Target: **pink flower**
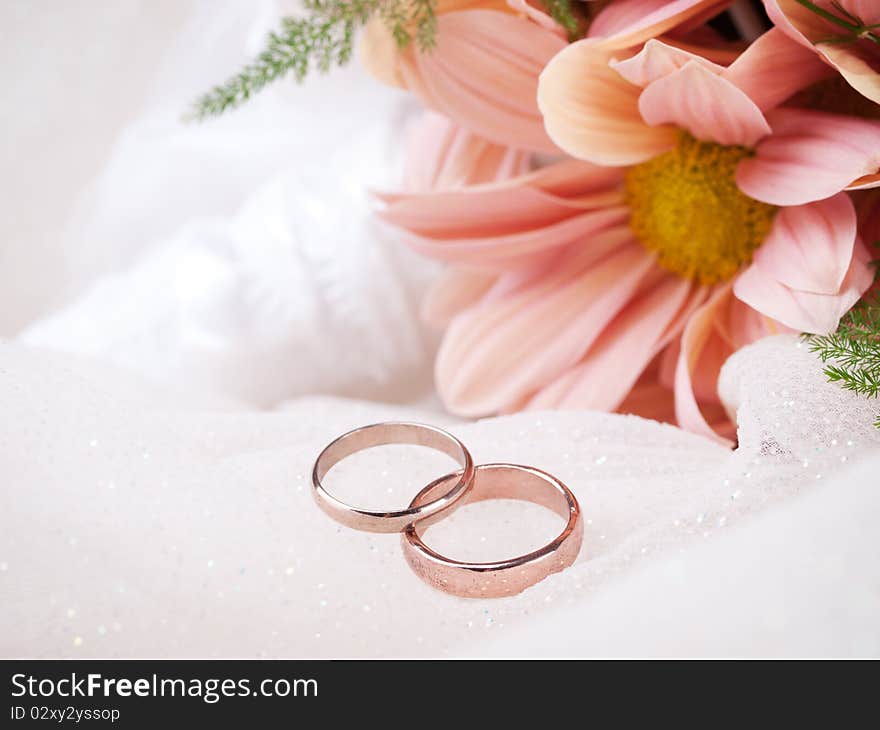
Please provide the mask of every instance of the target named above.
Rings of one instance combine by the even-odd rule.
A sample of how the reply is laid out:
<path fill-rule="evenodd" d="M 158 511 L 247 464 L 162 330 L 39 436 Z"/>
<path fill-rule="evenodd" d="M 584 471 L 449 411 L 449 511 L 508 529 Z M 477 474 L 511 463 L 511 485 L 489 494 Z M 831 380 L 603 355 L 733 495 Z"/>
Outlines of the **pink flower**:
<path fill-rule="evenodd" d="M 869 39 L 852 34 L 847 42 L 848 31 L 845 26 L 839 25 L 795 0 L 764 0 L 767 13 L 776 26 L 794 40 L 813 50 L 835 68 L 854 89 L 875 103 L 880 104 L 880 44 Z M 839 0 L 838 8 L 829 0 L 813 0 L 813 4 L 851 26 L 860 24 L 865 27 L 864 34 L 872 30 L 875 38 L 880 37 L 880 3 L 876 0 Z"/>
<path fill-rule="evenodd" d="M 410 192 L 424 192 L 455 189 L 468 186 L 499 181 L 525 173 L 530 169 L 531 154 L 527 151 L 492 143 L 484 138 L 467 131 L 444 116 L 427 110 L 409 132 L 405 158 L 404 189 Z"/>
<path fill-rule="evenodd" d="M 560 147 L 582 160 L 565 160 L 510 180 L 445 192 L 397 196 L 382 214 L 415 249 L 455 266 L 428 299 L 428 314 L 450 322 L 435 366 L 438 390 L 450 410 L 471 416 L 529 408 L 619 408 L 635 391 L 658 393 L 657 383 L 673 385 L 679 425 L 710 436 L 723 420 L 716 393 L 717 371 L 730 353 L 763 335 L 784 330 L 829 332 L 872 282 L 868 251 L 859 236 L 856 210 L 845 188 L 876 173 L 880 162 L 880 123 L 862 119 L 780 106 L 786 99 L 830 71 L 814 54 L 771 30 L 728 67 L 652 39 L 636 54 L 589 39 L 569 46 L 554 58 L 540 79 L 539 100 L 550 135 Z"/>
<path fill-rule="evenodd" d="M 436 46 L 423 53 L 413 43 L 401 52 L 380 18 L 374 18 L 366 29 L 361 49 L 362 62 L 379 80 L 411 90 L 426 106 L 445 115 L 465 129 L 497 144 L 533 151 L 558 154 L 559 150 L 548 137 L 536 102 L 538 78 L 548 61 L 566 45 L 565 34 L 548 16 L 523 0 L 438 0 Z M 684 23 L 695 23 L 727 3 L 717 0 L 618 0 L 614 2 L 586 2 L 581 6 L 592 34 L 614 34 L 629 46 Z"/>

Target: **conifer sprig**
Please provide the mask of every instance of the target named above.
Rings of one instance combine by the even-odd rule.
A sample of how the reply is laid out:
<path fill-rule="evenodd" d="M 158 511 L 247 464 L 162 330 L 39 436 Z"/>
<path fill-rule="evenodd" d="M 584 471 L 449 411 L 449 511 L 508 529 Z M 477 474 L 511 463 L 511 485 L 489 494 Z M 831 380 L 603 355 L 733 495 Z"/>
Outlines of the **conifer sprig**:
<path fill-rule="evenodd" d="M 577 14 L 575 12 L 572 5 L 572 0 L 541 0 L 546 8 L 549 15 L 561 26 L 567 31 L 571 40 L 575 39 L 579 36 L 580 25 Z"/>
<path fill-rule="evenodd" d="M 435 42 L 436 26 L 435 8 L 437 0 L 303 0 L 306 13 L 303 17 L 289 17 L 282 19 L 280 29 L 269 34 L 265 48 L 256 59 L 224 83 L 213 88 L 195 102 L 189 117 L 200 120 L 218 115 L 243 103 L 271 82 L 291 75 L 300 82 L 313 70 L 325 72 L 332 66 L 346 64 L 353 55 L 356 32 L 374 15 L 379 15 L 400 47 L 404 48 L 414 41 L 421 50 L 429 50 Z"/>
<path fill-rule="evenodd" d="M 816 352 L 825 364 L 824 372 L 830 381 L 838 383 L 844 388 L 871 398 L 880 397 L 880 294 L 875 294 L 859 304 L 843 317 L 837 330 L 828 336 L 807 335 L 806 339 L 812 352 Z M 880 426 L 880 415 L 875 425 Z"/>
<path fill-rule="evenodd" d="M 437 24 L 436 9 L 438 0 L 303 0 L 306 15 L 282 19 L 280 28 L 268 35 L 266 46 L 256 59 L 224 83 L 215 87 L 197 99 L 187 118 L 200 120 L 219 115 L 242 104 L 272 82 L 290 76 L 299 82 L 314 70 L 325 72 L 335 65 L 345 65 L 353 55 L 356 32 L 374 16 L 381 18 L 401 50 L 414 42 L 420 51 L 429 52 L 436 43 Z M 541 0 L 549 13 L 568 33 L 571 40 L 577 39 L 582 28 L 581 18 L 582 12 L 575 9 L 574 0 Z"/>

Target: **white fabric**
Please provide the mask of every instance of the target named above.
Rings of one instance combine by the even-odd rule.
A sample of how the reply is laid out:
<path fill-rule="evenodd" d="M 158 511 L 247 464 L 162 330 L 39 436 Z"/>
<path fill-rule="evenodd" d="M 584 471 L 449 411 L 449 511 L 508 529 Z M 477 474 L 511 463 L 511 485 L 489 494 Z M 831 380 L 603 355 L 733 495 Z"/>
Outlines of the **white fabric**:
<path fill-rule="evenodd" d="M 719 389 L 740 422 L 740 448 L 733 453 L 701 438 L 637 418 L 590 413 L 530 413 L 460 425 L 431 405 L 413 409 L 429 392 L 434 336 L 417 322 L 418 298 L 433 268 L 389 244 L 368 225 L 367 186 L 387 184 L 397 172 L 396 140 L 410 110 L 403 97 L 368 80 L 354 67 L 299 88 L 278 84 L 235 115 L 201 126 L 180 126 L 177 116 L 194 94 L 238 67 L 282 9 L 273 3 L 128 3 L 114 20 L 96 3 L 81 3 L 57 44 L 109 37 L 140 21 L 143 45 L 156 53 L 153 68 L 116 50 L 121 64 L 138 64 L 141 95 L 102 96 L 120 131 L 89 159 L 99 173 L 68 218 L 69 206 L 10 194 L 27 221 L 47 217 L 33 252 L 25 227 L 5 220 L 0 249 L 8 328 L 33 319 L 52 298 L 64 305 L 29 324 L 17 343 L 0 346 L 0 656 L 312 656 L 818 654 L 877 655 L 880 639 L 876 480 L 880 457 L 877 405 L 826 383 L 816 360 L 793 338 L 768 339 L 737 354 L 726 366 Z M 308 493 L 308 473 L 319 448 L 347 428 L 394 416 L 450 425 L 481 461 L 513 460 L 545 468 L 566 481 L 580 498 L 587 519 L 584 548 L 575 566 L 515 598 L 473 602 L 432 591 L 408 571 L 394 536 L 360 534 L 337 526 L 315 508 Z M 466 507 L 428 532 L 431 545 L 464 558 L 489 559 L 534 547 L 553 534 L 557 519 L 535 506 L 498 502 Z M 352 458 L 328 476 L 340 496 L 371 504 L 400 505 L 423 483 L 449 468 L 442 458 L 400 446 Z M 31 139 L 34 160 L 52 145 L 62 151 L 91 136 L 73 116 L 64 140 Z M 19 56 L 46 18 L 13 16 Z M 68 183 L 87 169 L 60 155 Z M 12 192 L 18 182 L 6 165 L 2 184 Z M 22 101 L 16 119 L 37 113 Z M 71 65 L 85 61 L 67 48 Z"/>
<path fill-rule="evenodd" d="M 557 473 L 575 492 L 587 517 L 584 546 L 576 565 L 514 598 L 489 600 L 456 599 L 425 586 L 408 570 L 395 536 L 360 533 L 340 527 L 315 508 L 308 490 L 310 463 L 324 443 L 349 427 L 391 417 L 443 419 L 396 407 L 326 398 L 302 398 L 275 412 L 254 412 L 153 391 L 80 361 L 9 346 L 0 351 L 0 401 L 3 405 L 0 469 L 5 478 L 0 515 L 0 583 L 4 608 L 0 655 L 129 656 L 426 656 L 494 653 L 529 654 L 872 654 L 880 647 L 879 594 L 876 469 L 880 464 L 880 433 L 870 425 L 876 406 L 825 382 L 814 358 L 792 337 L 765 340 L 737 354 L 725 372 L 724 391 L 736 394 L 744 417 L 739 451 L 731 452 L 702 438 L 638 418 L 594 413 L 527 413 L 452 427 L 480 461 L 515 460 Z M 559 529 L 551 513 L 508 501 L 466 506 L 428 532 L 431 545 L 457 556 L 487 560 L 536 546 Z M 337 494 L 367 504 L 400 504 L 419 485 L 447 469 L 443 458 L 401 447 L 375 450 L 346 461 L 327 477 Z"/>
<path fill-rule="evenodd" d="M 430 389 L 430 367 L 436 336 L 418 323 L 418 300 L 435 267 L 397 245 L 388 244 L 370 223 L 370 189 L 387 187 L 398 179 L 400 138 L 413 106 L 408 97 L 369 78 L 356 64 L 298 86 L 289 81 L 273 85 L 240 110 L 201 124 L 183 124 L 181 117 L 197 95 L 223 79 L 260 49 L 265 33 L 292 4 L 265 2 L 254 4 L 190 3 L 180 30 L 159 58 L 139 115 L 120 132 L 104 168 L 81 197 L 60 244 L 71 303 L 32 325 L 20 336 L 26 343 L 102 357 L 160 381 L 224 391 L 261 405 L 300 393 L 327 392 L 400 400 L 423 397 Z M 17 266 L 11 266 L 5 276 L 14 279 Z M 23 245 L 9 253 L 23 258 Z M 355 356 L 338 357 L 342 347 Z"/>
<path fill-rule="evenodd" d="M 855 469 L 841 469 L 841 474 L 785 506 L 776 506 L 730 533 L 681 554 L 666 555 L 641 567 L 589 603 L 578 601 L 560 610 L 546 612 L 506 636 L 469 648 L 468 653 L 482 657 L 628 656 L 760 657 L 773 656 L 810 657 L 834 656 L 877 657 L 880 653 L 878 572 L 876 557 L 880 502 L 877 497 L 877 470 L 880 460 L 876 457 Z"/>

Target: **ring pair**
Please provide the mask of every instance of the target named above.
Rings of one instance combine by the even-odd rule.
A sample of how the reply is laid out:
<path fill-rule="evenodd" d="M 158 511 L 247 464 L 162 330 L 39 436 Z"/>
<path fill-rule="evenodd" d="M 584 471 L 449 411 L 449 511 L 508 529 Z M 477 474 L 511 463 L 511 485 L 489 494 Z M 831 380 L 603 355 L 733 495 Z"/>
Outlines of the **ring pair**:
<path fill-rule="evenodd" d="M 429 584 L 445 592 L 466 597 L 495 597 L 512 595 L 573 564 L 580 549 L 583 535 L 583 524 L 577 500 L 568 488 L 552 475 L 532 467 L 502 463 L 475 466 L 469 450 L 455 436 L 437 427 L 407 422 L 385 422 L 362 427 L 344 434 L 333 441 L 318 456 L 312 472 L 313 495 L 320 508 L 333 519 L 352 528 L 373 532 L 400 532 L 404 556 L 415 573 Z M 558 513 L 566 522 L 564 529 L 553 541 L 535 551 L 506 560 L 486 563 L 460 561 L 441 555 L 424 544 L 421 534 L 424 528 L 442 519 L 461 505 L 490 499 L 516 499 L 536 503 Z M 353 507 L 332 496 L 321 483 L 331 468 L 345 458 L 361 450 L 389 444 L 408 444 L 428 447 L 445 453 L 457 461 L 462 469 L 434 480 L 416 494 L 407 508 L 396 511 L 374 511 Z"/>

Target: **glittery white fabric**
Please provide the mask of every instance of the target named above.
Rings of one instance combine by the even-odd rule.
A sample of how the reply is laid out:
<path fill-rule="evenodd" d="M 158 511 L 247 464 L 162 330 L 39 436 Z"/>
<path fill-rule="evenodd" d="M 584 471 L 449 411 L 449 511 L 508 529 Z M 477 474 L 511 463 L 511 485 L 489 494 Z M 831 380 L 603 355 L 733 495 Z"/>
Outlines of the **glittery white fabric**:
<path fill-rule="evenodd" d="M 719 389 L 740 422 L 740 447 L 735 453 L 671 427 L 628 417 L 588 413 L 530 413 L 462 425 L 437 412 L 338 397 L 418 401 L 429 384 L 433 337 L 417 325 L 417 296 L 431 270 L 368 232 L 363 186 L 388 180 L 403 114 L 400 97 L 370 82 L 354 68 L 300 89 L 278 84 L 237 115 L 200 127 L 178 125 L 180 111 L 191 98 L 252 54 L 282 8 L 275 3 L 128 2 L 113 3 L 52 6 L 71 15 L 47 23 L 12 4 L 0 9 L 19 63 L 9 64 L 14 146 L 3 193 L 18 215 L 1 221 L 2 331 L 32 320 L 52 297 L 67 304 L 28 327 L 20 344 L 0 344 L 0 656 L 362 656 L 698 654 L 880 654 L 880 539 L 876 473 L 880 465 L 880 432 L 871 426 L 879 407 L 824 382 L 818 363 L 792 337 L 766 340 L 737 354 L 725 368 Z M 580 499 L 586 518 L 585 545 L 576 565 L 514 598 L 478 601 L 449 597 L 424 586 L 405 566 L 395 536 L 357 533 L 338 526 L 316 509 L 307 490 L 311 463 L 324 443 L 348 428 L 395 416 L 451 426 L 480 461 L 513 460 L 549 470 L 567 482 Z M 427 532 L 427 543 L 454 556 L 479 560 L 503 557 L 541 544 L 557 530 L 558 518 L 533 505 L 496 502 L 465 507 Z M 345 460 L 327 478 L 339 496 L 373 506 L 397 506 L 452 464 L 442 456 L 406 447 L 388 447 Z M 61 163 L 99 139 L 106 164 L 64 227 L 65 200 L 89 178 Z M 53 87 L 38 111 L 31 90 L 42 63 L 55 80 L 59 63 L 43 48 L 63 49 L 69 42 L 63 88 Z M 64 112 L 67 127 L 22 145 L 36 121 Z M 112 47 L 136 23 L 140 54 Z M 81 103 L 89 79 L 126 94 L 91 90 L 99 104 Z M 20 67 L 32 70 L 17 97 Z M 81 118 L 70 111 L 93 108 L 96 118 Z"/>
<path fill-rule="evenodd" d="M 5 609 L 0 648 L 2 655 L 123 656 L 428 656 L 484 653 L 531 654 L 549 631 L 546 650 L 554 654 L 751 652 L 869 654 L 880 648 L 880 625 L 864 619 L 880 612 L 878 546 L 875 467 L 880 466 L 880 432 L 871 426 L 877 406 L 825 382 L 816 361 L 793 337 L 779 337 L 756 344 L 735 356 L 723 373 L 722 390 L 742 415 L 739 450 L 731 452 L 701 438 L 639 418 L 593 413 L 529 413 L 452 426 L 480 461 L 513 460 L 544 468 L 566 481 L 580 499 L 587 520 L 584 546 L 576 565 L 512 599 L 462 600 L 428 589 L 405 566 L 395 536 L 358 533 L 338 526 L 317 510 L 308 492 L 311 461 L 327 440 L 350 427 L 392 416 L 443 419 L 387 406 L 329 398 L 302 398 L 275 412 L 251 412 L 225 402 L 188 403 L 179 395 L 162 395 L 81 361 L 10 346 L 0 350 L 2 504 L 0 508 L 0 588 Z M 494 502 L 465 507 L 428 532 L 430 544 L 458 556 L 489 559 L 540 544 L 554 533 L 556 517 L 518 503 Z M 337 493 L 370 504 L 400 504 L 415 487 L 444 469 L 446 459 L 408 446 L 362 453 L 327 476 Z M 809 599 L 806 622 L 788 601 Z M 712 607 L 705 625 L 693 619 L 697 606 Z M 709 627 L 725 627 L 723 637 L 706 637 Z M 628 632 L 634 620 L 654 628 Z"/>

